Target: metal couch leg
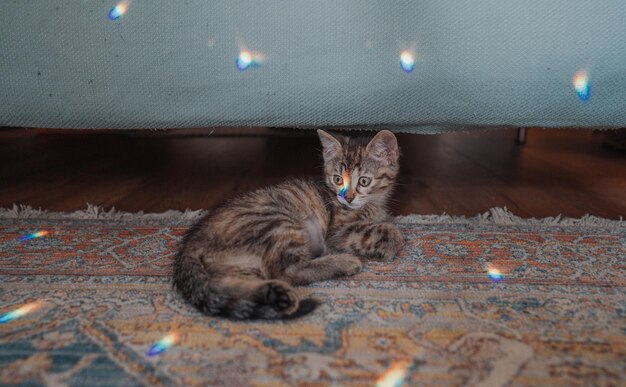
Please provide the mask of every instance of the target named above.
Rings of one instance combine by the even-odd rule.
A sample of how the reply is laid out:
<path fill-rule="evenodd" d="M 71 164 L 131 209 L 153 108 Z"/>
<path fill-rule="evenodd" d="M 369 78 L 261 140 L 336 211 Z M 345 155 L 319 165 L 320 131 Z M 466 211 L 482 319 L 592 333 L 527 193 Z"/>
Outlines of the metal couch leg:
<path fill-rule="evenodd" d="M 521 145 L 525 144 L 526 140 L 526 128 L 518 128 L 517 131 L 516 143 Z"/>

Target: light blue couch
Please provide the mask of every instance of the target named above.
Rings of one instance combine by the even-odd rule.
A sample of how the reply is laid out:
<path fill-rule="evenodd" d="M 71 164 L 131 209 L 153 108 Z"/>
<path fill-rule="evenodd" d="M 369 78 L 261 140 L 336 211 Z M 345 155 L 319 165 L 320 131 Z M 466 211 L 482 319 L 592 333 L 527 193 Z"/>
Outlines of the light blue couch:
<path fill-rule="evenodd" d="M 489 126 L 596 127 L 626 127 L 626 2 L 622 0 L 427 0 L 391 1 L 357 0 L 271 0 L 255 1 L 215 0 L 131 0 L 125 13 L 113 21 L 108 15 L 117 2 L 89 0 L 4 0 L 0 12 L 0 125 L 57 128 L 167 128 L 232 126 L 312 127 L 317 126 L 383 126 L 401 131 L 431 132 Z M 577 71 L 587 71 L 591 94 L 586 101 L 574 90 L 573 77 Z M 257 54 L 258 62 L 241 71 L 235 63 L 243 49 Z M 399 60 L 403 49 L 412 52 L 415 62 L 412 72 L 402 71 Z"/>

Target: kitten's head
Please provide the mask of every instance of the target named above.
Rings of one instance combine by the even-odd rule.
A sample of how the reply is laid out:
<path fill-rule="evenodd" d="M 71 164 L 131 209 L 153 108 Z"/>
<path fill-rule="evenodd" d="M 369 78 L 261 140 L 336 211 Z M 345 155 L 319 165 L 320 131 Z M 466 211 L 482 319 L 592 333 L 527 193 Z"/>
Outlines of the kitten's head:
<path fill-rule="evenodd" d="M 393 187 L 398 171 L 399 150 L 396 138 L 393 133 L 387 130 L 380 131 L 372 139 L 359 136 L 349 136 L 332 135 L 322 130 L 318 130 L 323 149 L 326 183 L 336 194 L 337 201 L 350 209 L 358 209 L 369 203 L 380 205 L 384 205 Z"/>

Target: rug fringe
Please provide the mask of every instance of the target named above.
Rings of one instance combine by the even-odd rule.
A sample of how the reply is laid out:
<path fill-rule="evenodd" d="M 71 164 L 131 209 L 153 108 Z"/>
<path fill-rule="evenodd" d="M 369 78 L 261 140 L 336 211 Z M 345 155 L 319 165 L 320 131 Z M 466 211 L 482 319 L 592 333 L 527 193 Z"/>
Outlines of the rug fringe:
<path fill-rule="evenodd" d="M 626 227 L 626 223 L 622 217 L 616 220 L 598 217 L 588 214 L 580 218 L 570 218 L 559 215 L 555 217 L 548 217 L 539 219 L 533 218 L 522 218 L 515 215 L 506 208 L 494 207 L 487 211 L 474 217 L 454 216 L 445 214 L 441 215 L 417 215 L 399 216 L 394 219 L 398 223 L 427 224 L 437 223 L 460 224 L 468 224 L 470 223 L 502 225 L 532 225 L 555 226 L 573 226 L 596 227 Z"/>
<path fill-rule="evenodd" d="M 171 210 L 161 213 L 145 213 L 142 211 L 135 213 L 120 211 L 113 207 L 108 210 L 98 206 L 87 203 L 87 208 L 71 212 L 57 212 L 40 209 L 42 208 L 35 209 L 27 205 L 18 205 L 14 204 L 11 208 L 0 208 L 0 218 L 19 219 L 72 219 L 95 220 L 135 220 L 191 221 L 200 217 L 204 211 L 187 209 L 184 211 Z"/>
<path fill-rule="evenodd" d="M 587 215 L 580 218 L 571 218 L 559 216 L 539 219 L 533 218 L 528 219 L 516 216 L 506 208 L 495 207 L 474 217 L 454 216 L 445 214 L 439 215 L 420 215 L 414 214 L 406 216 L 399 216 L 395 218 L 395 223 L 424 224 L 477 224 L 567 226 L 602 227 L 626 227 L 626 223 L 622 217 L 616 220 Z M 72 219 L 95 220 L 172 221 L 193 221 L 203 215 L 204 210 L 196 210 L 186 209 L 185 211 L 171 210 L 161 213 L 144 213 L 143 211 L 135 213 L 120 211 L 113 207 L 108 210 L 98 206 L 88 203 L 85 209 L 72 212 L 57 212 L 33 208 L 27 205 L 14 205 L 10 208 L 0 208 L 0 219 Z"/>

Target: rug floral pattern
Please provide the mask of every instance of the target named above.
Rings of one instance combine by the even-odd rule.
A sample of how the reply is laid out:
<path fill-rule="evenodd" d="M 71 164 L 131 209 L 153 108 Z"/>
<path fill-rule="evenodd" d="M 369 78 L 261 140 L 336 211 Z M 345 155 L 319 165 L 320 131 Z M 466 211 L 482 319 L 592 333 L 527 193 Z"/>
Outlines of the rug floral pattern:
<path fill-rule="evenodd" d="M 323 282 L 298 290 L 322 301 L 316 312 L 298 320 L 283 322 L 238 322 L 202 316 L 183 302 L 171 288 L 171 264 L 178 241 L 190 222 L 186 220 L 158 220 L 0 219 L 0 312 L 7 312 L 32 301 L 44 301 L 44 306 L 26 316 L 0 325 L 0 384 L 97 386 L 118 385 L 320 386 L 324 385 L 371 386 L 395 361 L 409 361 L 406 385 L 621 385 L 626 377 L 626 225 L 584 226 L 537 224 L 503 225 L 487 222 L 429 223 L 409 217 L 397 220 L 408 242 L 396 259 L 388 262 L 369 262 L 362 273 L 351 278 Z M 173 330 L 181 334 L 181 341 L 156 357 L 145 355 L 151 345 Z M 48 229 L 48 236 L 21 241 L 21 235 Z M 495 266 L 505 277 L 500 281 L 491 280 L 486 271 Z"/>

